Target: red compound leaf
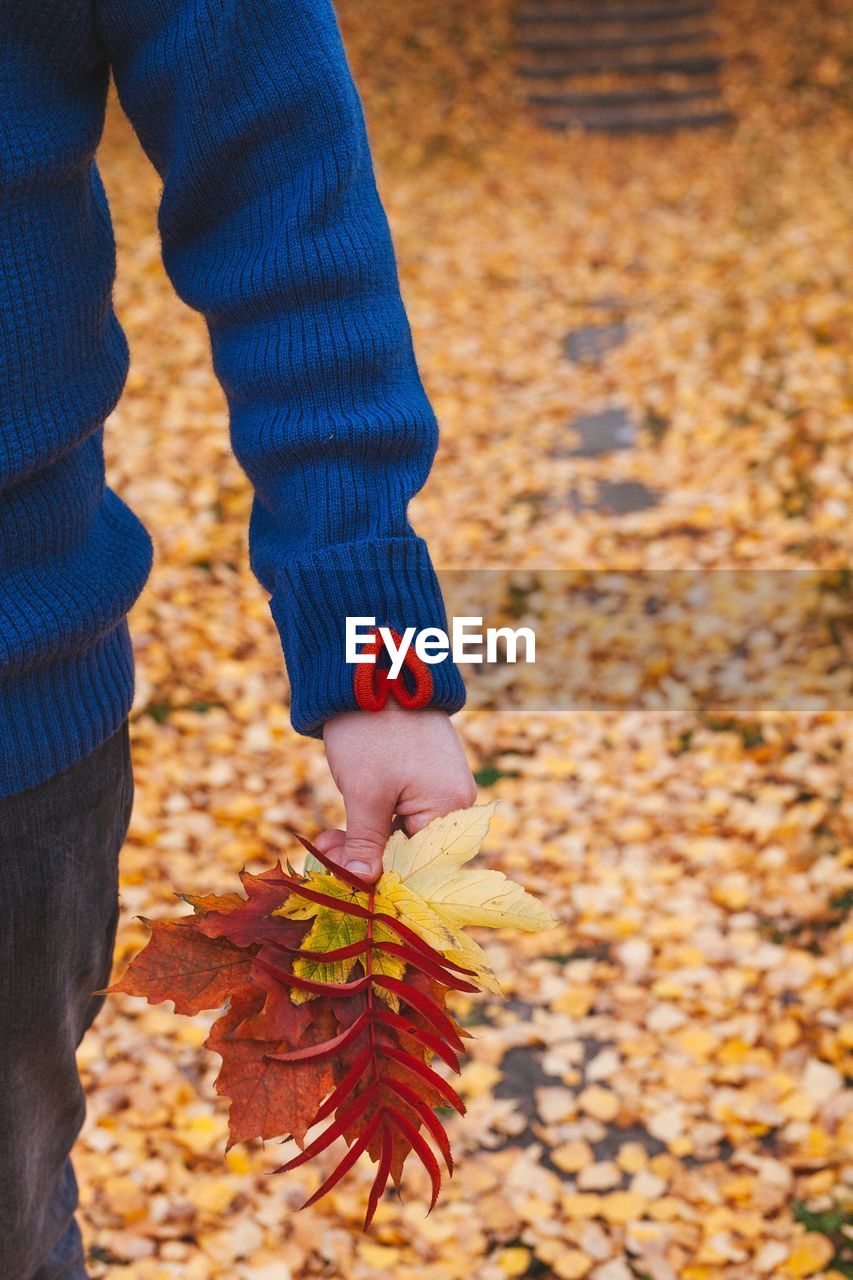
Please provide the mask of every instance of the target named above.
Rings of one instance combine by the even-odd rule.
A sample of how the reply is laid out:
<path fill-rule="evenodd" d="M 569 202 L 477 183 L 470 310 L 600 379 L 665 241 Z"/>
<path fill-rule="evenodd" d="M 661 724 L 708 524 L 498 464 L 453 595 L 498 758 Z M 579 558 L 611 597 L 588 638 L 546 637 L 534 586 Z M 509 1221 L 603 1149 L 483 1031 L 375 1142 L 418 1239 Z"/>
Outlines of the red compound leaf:
<path fill-rule="evenodd" d="M 432 999 L 406 982 L 384 975 L 376 975 L 373 980 L 375 984 L 389 990 L 415 1009 L 442 1035 L 460 1052 L 464 1052 L 464 1045 L 454 1023 L 438 1006 Z"/>
<path fill-rule="evenodd" d="M 426 1169 L 430 1177 L 432 1188 L 432 1197 L 430 1205 L 430 1212 L 434 1207 L 441 1189 L 441 1173 L 437 1160 L 428 1145 L 414 1125 L 398 1110 L 392 1106 L 387 1106 L 385 1110 L 390 1116 L 393 1123 L 399 1128 Z"/>
<path fill-rule="evenodd" d="M 384 1087 L 399 1095 L 417 1114 L 436 1142 L 445 1160 L 449 1176 L 453 1174 L 454 1165 L 449 1141 L 446 1132 L 434 1112 L 414 1090 L 401 1081 L 388 1077 L 383 1082 Z"/>
<path fill-rule="evenodd" d="M 312 889 L 297 879 L 286 878 L 288 891 L 319 905 L 329 907 L 337 912 L 365 919 L 374 919 L 373 914 L 369 909 L 350 899 L 334 897 L 321 891 Z"/>
<path fill-rule="evenodd" d="M 401 1033 L 415 1040 L 438 1056 L 453 1070 L 458 1073 L 460 1069 L 459 1059 L 451 1049 L 439 1037 L 401 1016 L 386 1009 L 375 1007 L 373 1016 L 375 1020 L 392 1031 Z"/>
<path fill-rule="evenodd" d="M 444 1099 L 446 1103 L 455 1108 L 463 1116 L 466 1109 L 462 1100 L 451 1085 L 429 1067 L 408 1053 L 385 1044 L 379 1044 L 378 1049 L 380 1055 L 388 1058 L 398 1063 L 414 1075 L 433 1087 Z"/>
<path fill-rule="evenodd" d="M 370 979 L 366 977 L 361 978 L 349 983 L 325 982 L 318 980 L 304 978 L 268 962 L 263 957 L 257 956 L 254 963 L 286 986 L 322 996 L 325 999 L 346 998 L 364 991 L 370 984 Z"/>
<path fill-rule="evenodd" d="M 348 1029 L 325 1041 L 299 1049 L 282 1053 L 271 1053 L 267 1055 L 270 1059 L 289 1062 L 308 1061 L 312 1059 L 329 1058 L 337 1055 L 358 1037 L 368 1022 L 368 1017 L 365 1010 Z"/>
<path fill-rule="evenodd" d="M 335 862 L 319 850 L 297 831 L 292 829 L 292 833 L 308 852 L 328 870 L 338 878 L 357 890 L 369 894 L 371 890 L 371 884 L 365 881 L 357 875 Z"/>
<path fill-rule="evenodd" d="M 347 1107 L 342 1110 L 335 1120 L 323 1133 L 296 1156 L 272 1172 L 278 1173 L 290 1171 L 305 1163 L 324 1150 L 338 1138 L 343 1136 L 347 1129 L 361 1117 L 376 1096 L 378 1086 L 375 1082 L 365 1090 Z"/>
<path fill-rule="evenodd" d="M 374 1056 L 371 1046 L 367 1045 L 361 1052 L 340 1083 L 322 1105 L 313 1117 L 313 1124 L 320 1123 L 334 1113 L 337 1109 L 351 1094 L 368 1069 L 374 1062 Z"/>
<path fill-rule="evenodd" d="M 368 1122 L 364 1131 L 355 1141 L 333 1172 L 309 1199 L 305 1201 L 301 1208 L 308 1208 L 334 1187 L 355 1163 L 360 1155 L 368 1148 L 372 1138 L 382 1120 L 380 1114 L 375 1114 Z"/>
<path fill-rule="evenodd" d="M 365 938 L 347 945 L 327 951 L 317 951 L 289 945 L 274 939 L 268 944 L 293 956 L 299 956 L 305 959 L 318 960 L 324 962 L 329 962 L 362 956 L 371 946 Z"/>
<path fill-rule="evenodd" d="M 473 984 L 465 981 L 450 972 L 445 961 L 438 962 L 427 955 L 415 951 L 410 947 L 383 939 L 374 943 L 375 949 L 404 960 L 408 966 L 434 979 L 450 989 L 468 993 L 475 993 L 480 989 Z"/>
<path fill-rule="evenodd" d="M 378 911 L 373 917 L 374 921 L 385 925 L 421 954 L 439 964 L 444 968 L 468 976 L 475 976 L 474 971 L 461 966 L 443 956 L 422 939 L 416 932 L 407 926 L 400 920 Z"/>
<path fill-rule="evenodd" d="M 391 1170 L 392 1156 L 392 1139 L 387 1124 L 383 1123 L 380 1129 L 380 1152 L 376 1174 L 369 1195 L 368 1203 L 364 1221 L 364 1230 L 368 1229 L 371 1223 L 380 1199 L 386 1187 Z"/>
<path fill-rule="evenodd" d="M 446 967 L 446 962 L 435 952 L 433 958 L 427 954 L 416 951 L 411 947 L 382 938 L 376 938 L 370 943 L 366 937 L 341 947 L 320 951 L 313 950 L 290 944 L 277 937 L 271 936 L 266 944 L 291 955 L 326 963 L 363 956 L 368 950 L 380 951 L 404 960 L 409 967 L 429 976 L 448 988 L 469 993 L 478 992 L 478 987 L 461 979 Z"/>

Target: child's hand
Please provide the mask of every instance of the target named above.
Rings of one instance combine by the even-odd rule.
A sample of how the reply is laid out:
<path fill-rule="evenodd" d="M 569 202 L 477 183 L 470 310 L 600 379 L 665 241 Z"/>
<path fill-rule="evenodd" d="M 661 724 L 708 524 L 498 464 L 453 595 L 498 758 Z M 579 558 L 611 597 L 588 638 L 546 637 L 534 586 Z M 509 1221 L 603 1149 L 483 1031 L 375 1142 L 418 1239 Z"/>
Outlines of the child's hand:
<path fill-rule="evenodd" d="M 405 710 L 392 700 L 380 712 L 356 711 L 342 713 L 325 722 L 324 741 L 330 770 L 345 803 L 347 831 L 325 830 L 314 842 L 320 850 L 365 879 L 374 883 L 382 873 L 382 854 L 396 815 L 402 828 L 411 836 L 434 818 L 475 803 L 476 786 L 462 748 L 448 715 L 439 709 Z"/>

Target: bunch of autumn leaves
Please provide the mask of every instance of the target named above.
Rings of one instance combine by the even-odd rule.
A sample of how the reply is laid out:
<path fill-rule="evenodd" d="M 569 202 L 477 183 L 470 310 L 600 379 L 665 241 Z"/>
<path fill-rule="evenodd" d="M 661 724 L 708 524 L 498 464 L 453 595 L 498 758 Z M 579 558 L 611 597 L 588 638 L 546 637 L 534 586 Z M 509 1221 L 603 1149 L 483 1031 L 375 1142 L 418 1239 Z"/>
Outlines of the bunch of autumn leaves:
<path fill-rule="evenodd" d="M 206 1045 L 223 1057 L 216 1090 L 230 1099 L 229 1145 L 249 1139 L 293 1138 L 301 1151 L 277 1173 L 303 1165 L 342 1138 L 347 1151 L 306 1205 L 330 1191 L 365 1151 L 376 1166 L 364 1220 L 367 1228 L 390 1177 L 398 1186 L 405 1161 L 413 1151 L 430 1175 L 433 1206 L 441 1187 L 441 1169 L 429 1137 L 451 1174 L 453 1165 L 449 1142 L 436 1110 L 449 1105 L 464 1114 L 463 1102 L 437 1066 L 458 1072 L 466 1034 L 447 1007 L 448 993 L 500 988 L 480 946 L 463 931 L 468 925 L 541 931 L 555 923 L 539 902 L 500 872 L 466 866 L 478 851 L 495 808 L 493 804 L 461 810 L 434 821 L 410 839 L 396 832 L 385 847 L 382 878 L 373 887 L 335 864 L 303 840 L 309 853 L 302 876 L 279 864 L 258 875 L 240 873 L 244 894 L 182 896 L 194 913 L 174 920 L 148 921 L 151 938 L 110 991 L 145 996 L 152 1004 L 170 998 L 181 1015 L 228 1006 L 212 1027 Z M 326 1121 L 326 1127 L 306 1145 L 307 1132 Z"/>

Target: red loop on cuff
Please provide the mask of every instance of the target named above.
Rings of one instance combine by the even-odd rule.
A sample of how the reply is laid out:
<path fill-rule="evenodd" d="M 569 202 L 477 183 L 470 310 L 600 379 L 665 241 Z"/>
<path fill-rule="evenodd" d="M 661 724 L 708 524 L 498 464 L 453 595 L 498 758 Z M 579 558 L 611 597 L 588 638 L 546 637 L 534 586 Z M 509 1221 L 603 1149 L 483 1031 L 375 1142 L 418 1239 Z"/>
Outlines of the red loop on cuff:
<path fill-rule="evenodd" d="M 414 687 L 411 692 L 407 687 L 402 670 L 398 676 L 390 678 L 387 668 L 380 667 L 378 662 L 357 664 L 353 685 L 356 702 L 361 709 L 375 712 L 381 710 L 386 705 L 390 691 L 399 704 L 407 709 L 418 709 L 428 705 L 434 693 L 434 682 L 428 667 L 410 647 L 404 657 L 404 666 L 412 676 Z M 363 647 L 362 654 L 378 657 L 385 645 L 378 629 L 374 629 L 371 640 Z M 395 630 L 388 628 L 395 645 L 400 645 L 402 638 Z"/>

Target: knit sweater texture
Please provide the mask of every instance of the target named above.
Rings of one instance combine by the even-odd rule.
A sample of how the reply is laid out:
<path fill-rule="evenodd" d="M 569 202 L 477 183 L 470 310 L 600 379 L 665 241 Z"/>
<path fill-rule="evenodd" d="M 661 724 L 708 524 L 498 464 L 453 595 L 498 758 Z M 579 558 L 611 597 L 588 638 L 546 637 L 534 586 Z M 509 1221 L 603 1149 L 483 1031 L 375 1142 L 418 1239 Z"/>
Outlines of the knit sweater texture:
<path fill-rule="evenodd" d="M 229 400 L 231 448 L 254 488 L 247 544 L 251 568 L 267 592 L 291 682 L 291 719 L 296 731 L 318 737 L 328 716 L 354 706 L 353 667 L 344 658 L 344 617 L 371 616 L 394 629 L 447 625 L 428 549 L 409 524 L 406 504 L 427 478 L 438 440 L 435 417 L 418 373 L 385 212 L 378 197 L 361 104 L 350 73 L 334 12 L 323 0 L 0 0 L 0 797 L 31 787 L 72 765 L 118 728 L 134 701 L 134 665 L 126 615 L 150 573 L 153 543 L 139 519 L 104 481 L 103 426 L 125 384 L 129 352 L 111 301 L 116 254 L 107 203 L 95 161 L 112 71 L 122 105 L 164 184 L 158 217 L 165 267 L 178 294 L 207 319 L 215 371 Z M 449 660 L 432 667 L 433 704 L 454 712 L 465 700 L 459 671 Z"/>

